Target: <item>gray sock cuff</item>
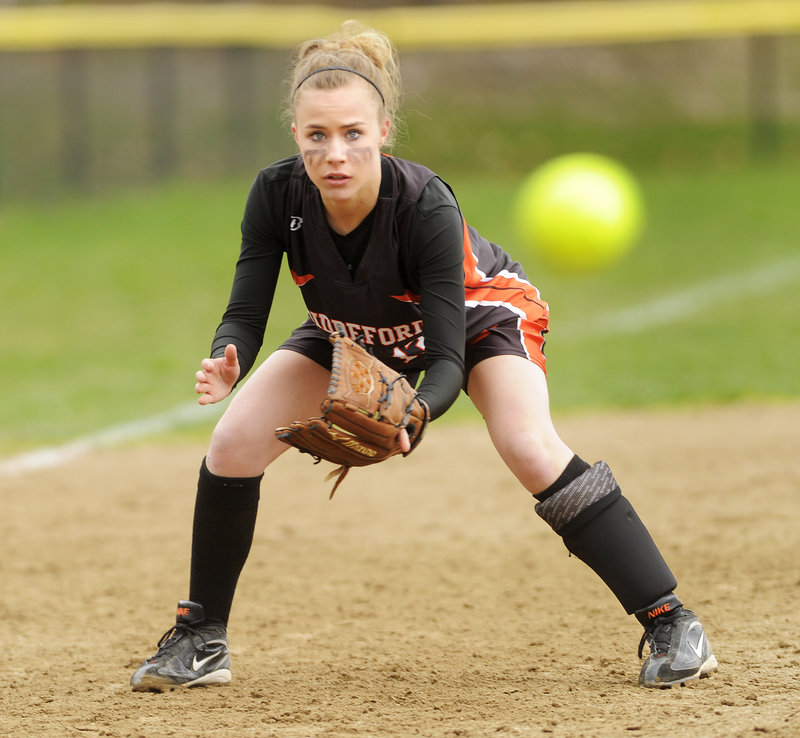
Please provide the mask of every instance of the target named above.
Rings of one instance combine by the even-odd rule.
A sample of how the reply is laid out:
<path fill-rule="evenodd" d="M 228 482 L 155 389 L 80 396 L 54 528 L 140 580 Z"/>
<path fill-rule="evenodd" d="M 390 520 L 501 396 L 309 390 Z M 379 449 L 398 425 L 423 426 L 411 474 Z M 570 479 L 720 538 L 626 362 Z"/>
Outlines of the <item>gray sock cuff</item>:
<path fill-rule="evenodd" d="M 580 513 L 595 503 L 618 489 L 617 483 L 607 463 L 603 461 L 599 461 L 592 466 L 566 486 L 545 500 L 536 504 L 535 509 L 538 515 L 542 518 L 558 533 Z"/>

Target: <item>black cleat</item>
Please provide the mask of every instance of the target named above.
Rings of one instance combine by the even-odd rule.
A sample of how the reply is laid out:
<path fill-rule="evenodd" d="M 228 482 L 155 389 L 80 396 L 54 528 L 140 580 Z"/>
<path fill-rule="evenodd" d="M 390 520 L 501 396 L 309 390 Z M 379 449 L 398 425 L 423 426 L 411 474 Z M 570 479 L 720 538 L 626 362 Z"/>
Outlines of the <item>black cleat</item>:
<path fill-rule="evenodd" d="M 230 657 L 225 626 L 219 624 L 205 623 L 203 606 L 190 601 L 179 601 L 175 625 L 160 638 L 156 654 L 142 663 L 133 675 L 130 682 L 133 691 L 161 692 L 183 687 L 225 684 L 231 681 Z"/>
<path fill-rule="evenodd" d="M 692 680 L 707 677 L 717 670 L 718 664 L 700 621 L 691 610 L 684 609 L 675 595 L 669 595 L 648 608 L 635 614 L 646 628 L 639 645 L 639 657 L 641 658 L 645 641 L 650 645 L 650 653 L 642 667 L 638 682 L 641 687 L 666 688 Z"/>

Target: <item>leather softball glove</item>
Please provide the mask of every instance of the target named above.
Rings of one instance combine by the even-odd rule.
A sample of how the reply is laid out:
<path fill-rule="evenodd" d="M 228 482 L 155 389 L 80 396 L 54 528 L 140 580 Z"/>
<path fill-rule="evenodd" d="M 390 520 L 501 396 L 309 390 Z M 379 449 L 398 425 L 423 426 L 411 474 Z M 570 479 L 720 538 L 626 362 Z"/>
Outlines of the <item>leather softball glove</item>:
<path fill-rule="evenodd" d="M 276 437 L 310 455 L 318 462 L 324 460 L 340 465 L 326 479 L 338 477 L 330 494 L 331 498 L 351 467 L 377 463 L 402 452 L 398 439 L 401 429 L 405 428 L 413 449 L 419 444 L 429 417 L 428 408 L 404 376 L 387 366 L 358 343 L 341 333 L 333 333 L 330 337 L 333 347 L 331 378 L 326 397 L 321 404 L 321 415 L 275 429 Z"/>

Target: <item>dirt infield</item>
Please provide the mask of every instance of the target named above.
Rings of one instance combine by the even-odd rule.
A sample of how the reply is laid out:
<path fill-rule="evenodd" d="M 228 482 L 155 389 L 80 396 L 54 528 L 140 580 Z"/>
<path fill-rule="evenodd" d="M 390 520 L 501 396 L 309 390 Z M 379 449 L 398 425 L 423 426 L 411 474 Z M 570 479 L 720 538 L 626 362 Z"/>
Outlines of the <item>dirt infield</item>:
<path fill-rule="evenodd" d="M 291 451 L 279 460 L 265 479 L 254 548 L 240 583 L 230 627 L 234 680 L 229 686 L 158 694 L 132 694 L 126 682 L 172 620 L 175 602 L 187 594 L 189 537 L 196 473 L 204 447 L 154 443 L 99 452 L 58 469 L 0 479 L 2 688 L 0 692 L 0 736 L 469 736 L 800 736 L 800 466 L 797 461 L 800 404 L 569 417 L 557 420 L 563 436 L 586 460 L 607 459 L 679 577 L 678 595 L 701 615 L 721 665 L 718 675 L 686 687 L 654 692 L 637 688 L 639 628 L 584 565 L 572 557 L 534 512 L 532 502 L 496 458 L 482 426 L 434 427 L 413 457 L 353 472 L 329 503 L 323 468 Z"/>

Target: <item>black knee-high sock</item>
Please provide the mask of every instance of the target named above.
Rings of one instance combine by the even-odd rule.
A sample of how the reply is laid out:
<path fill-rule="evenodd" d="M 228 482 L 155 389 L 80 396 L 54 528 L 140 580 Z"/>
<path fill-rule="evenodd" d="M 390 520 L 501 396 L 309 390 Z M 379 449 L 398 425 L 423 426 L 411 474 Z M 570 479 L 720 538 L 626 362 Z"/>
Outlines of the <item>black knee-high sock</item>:
<path fill-rule="evenodd" d="M 262 475 L 248 478 L 228 478 L 215 475 L 208 470 L 204 459 L 200 470 L 194 515 L 189 600 L 203 605 L 206 619 L 227 624 L 238 579 L 250 550 L 257 513 Z"/>
<path fill-rule="evenodd" d="M 575 454 L 569 462 L 562 473 L 554 483 L 544 490 L 534 495 L 540 503 L 552 496 L 581 475 L 590 468 L 591 465 Z"/>

